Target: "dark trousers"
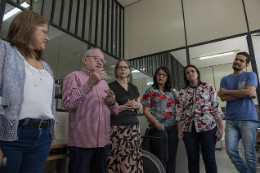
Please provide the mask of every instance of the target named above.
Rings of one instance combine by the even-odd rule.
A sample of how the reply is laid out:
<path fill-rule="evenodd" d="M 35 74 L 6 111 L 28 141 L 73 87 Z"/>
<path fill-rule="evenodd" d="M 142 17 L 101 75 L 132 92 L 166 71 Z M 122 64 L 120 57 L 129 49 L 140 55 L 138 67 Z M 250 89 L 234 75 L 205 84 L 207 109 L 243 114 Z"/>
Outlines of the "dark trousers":
<path fill-rule="evenodd" d="M 169 159 L 167 163 L 166 164 L 166 173 L 175 173 L 176 167 L 176 159 L 178 144 L 177 132 L 177 128 L 176 125 L 174 126 L 166 127 L 164 131 L 159 130 L 156 128 L 151 128 L 150 131 L 150 136 L 160 137 L 164 139 L 165 134 L 169 135 L 168 136 L 168 151 Z M 163 165 L 165 165 L 164 154 L 164 143 L 162 140 L 156 139 L 151 139 L 152 144 L 153 148 L 153 152 L 156 157 L 160 160 Z"/>
<path fill-rule="evenodd" d="M 215 152 L 216 138 L 215 134 L 217 130 L 217 127 L 211 130 L 197 133 L 195 127 L 193 123 L 192 132 L 183 132 L 184 136 L 183 141 L 184 141 L 188 157 L 188 165 L 189 173 L 200 173 L 199 169 L 200 156 L 199 152 L 201 147 L 202 156 L 204 161 L 206 173 L 217 173 L 217 167 L 215 159 Z"/>
<path fill-rule="evenodd" d="M 89 167 L 89 169 L 90 173 L 104 173 L 106 172 L 107 164 L 107 158 L 109 151 L 109 145 L 104 146 L 106 147 L 94 148 L 82 148 L 70 146 L 68 146 L 69 152 L 69 156 L 70 162 L 69 160 L 69 165 L 68 169 L 69 173 L 87 173 Z"/>

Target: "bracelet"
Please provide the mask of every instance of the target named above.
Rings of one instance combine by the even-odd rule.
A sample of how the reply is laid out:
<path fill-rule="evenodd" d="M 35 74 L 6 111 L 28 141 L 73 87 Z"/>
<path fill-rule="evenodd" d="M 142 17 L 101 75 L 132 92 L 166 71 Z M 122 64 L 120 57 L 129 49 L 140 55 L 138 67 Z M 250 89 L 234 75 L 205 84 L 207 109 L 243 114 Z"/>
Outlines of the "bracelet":
<path fill-rule="evenodd" d="M 154 124 L 158 123 L 157 119 Z"/>

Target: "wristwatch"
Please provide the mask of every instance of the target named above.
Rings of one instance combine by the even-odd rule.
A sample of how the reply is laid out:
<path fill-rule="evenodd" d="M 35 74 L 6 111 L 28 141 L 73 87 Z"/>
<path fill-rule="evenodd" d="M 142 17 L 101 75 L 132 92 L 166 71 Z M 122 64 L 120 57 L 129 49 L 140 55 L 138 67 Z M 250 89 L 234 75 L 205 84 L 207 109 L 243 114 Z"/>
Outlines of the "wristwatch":
<path fill-rule="evenodd" d="M 154 124 L 155 124 L 159 121 L 156 120 Z"/>

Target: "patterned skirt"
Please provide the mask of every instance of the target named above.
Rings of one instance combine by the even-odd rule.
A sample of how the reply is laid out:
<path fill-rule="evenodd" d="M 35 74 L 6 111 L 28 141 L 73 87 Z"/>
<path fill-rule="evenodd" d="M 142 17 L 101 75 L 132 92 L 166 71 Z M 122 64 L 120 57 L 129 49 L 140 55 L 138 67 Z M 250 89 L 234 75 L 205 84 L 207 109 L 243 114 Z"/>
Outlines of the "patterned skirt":
<path fill-rule="evenodd" d="M 141 139 L 140 126 L 138 125 L 133 125 L 129 126 L 111 126 L 110 133 L 110 149 L 107 161 L 107 173 L 143 173 L 143 162 L 141 158 L 142 156 L 141 149 L 140 144 L 141 146 Z"/>

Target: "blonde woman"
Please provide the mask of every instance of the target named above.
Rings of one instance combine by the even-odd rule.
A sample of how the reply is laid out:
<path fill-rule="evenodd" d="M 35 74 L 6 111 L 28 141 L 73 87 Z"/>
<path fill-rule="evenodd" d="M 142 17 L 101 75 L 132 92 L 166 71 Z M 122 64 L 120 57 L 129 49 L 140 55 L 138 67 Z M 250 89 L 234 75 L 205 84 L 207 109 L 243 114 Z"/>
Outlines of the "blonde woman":
<path fill-rule="evenodd" d="M 129 63 L 125 60 L 119 60 L 115 67 L 115 73 L 116 81 L 109 84 L 110 89 L 114 92 L 116 97 L 116 101 L 119 105 L 120 113 L 117 115 L 111 115 L 110 143 L 110 150 L 107 162 L 108 165 L 107 170 L 108 173 L 143 173 L 143 163 L 141 159 L 141 150 L 140 146 L 141 142 L 141 136 L 139 122 L 137 118 L 137 112 L 140 107 L 139 93 L 137 87 L 127 82 L 127 78 L 129 77 L 131 70 Z"/>

